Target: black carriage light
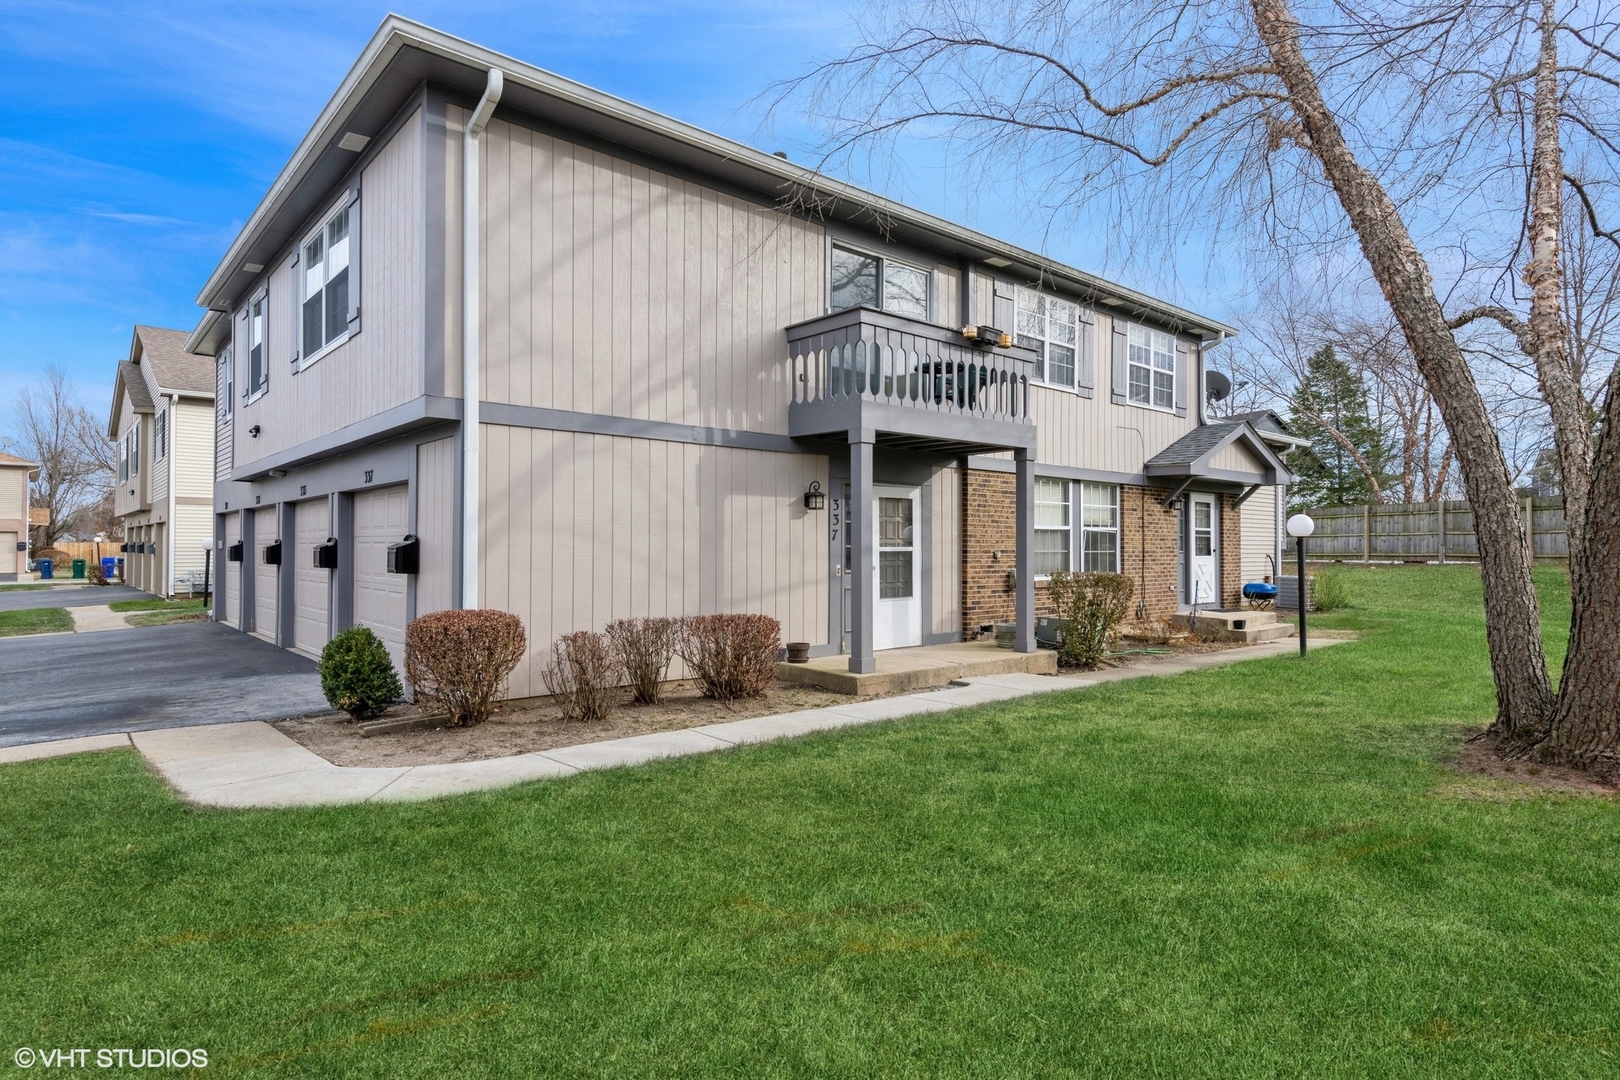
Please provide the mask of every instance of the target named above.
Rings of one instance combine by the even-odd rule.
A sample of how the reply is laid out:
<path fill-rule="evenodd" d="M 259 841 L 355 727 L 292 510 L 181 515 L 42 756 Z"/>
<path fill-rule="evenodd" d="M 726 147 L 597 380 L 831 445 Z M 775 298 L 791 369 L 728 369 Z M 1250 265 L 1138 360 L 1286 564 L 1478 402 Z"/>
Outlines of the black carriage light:
<path fill-rule="evenodd" d="M 263 553 L 263 560 L 265 564 L 279 566 L 282 562 L 282 545 L 279 539 L 266 544 Z"/>
<path fill-rule="evenodd" d="M 826 502 L 826 495 L 821 489 L 820 481 L 812 481 L 809 487 L 803 495 L 803 504 L 807 510 L 821 510 L 825 508 Z"/>
<path fill-rule="evenodd" d="M 231 544 L 227 551 L 227 557 L 229 562 L 241 563 L 243 560 L 243 541 L 238 541 Z"/>
<path fill-rule="evenodd" d="M 969 325 L 962 328 L 962 336 L 973 344 L 981 346 L 1008 348 L 1012 346 L 1012 336 L 988 325 Z"/>
<path fill-rule="evenodd" d="M 335 537 L 329 537 L 324 543 L 314 546 L 313 553 L 314 567 L 320 569 L 336 569 L 338 565 L 338 545 Z"/>
<path fill-rule="evenodd" d="M 386 569 L 389 574 L 417 574 L 419 565 L 419 539 L 413 534 L 407 534 L 401 542 L 388 545 L 386 556 Z"/>

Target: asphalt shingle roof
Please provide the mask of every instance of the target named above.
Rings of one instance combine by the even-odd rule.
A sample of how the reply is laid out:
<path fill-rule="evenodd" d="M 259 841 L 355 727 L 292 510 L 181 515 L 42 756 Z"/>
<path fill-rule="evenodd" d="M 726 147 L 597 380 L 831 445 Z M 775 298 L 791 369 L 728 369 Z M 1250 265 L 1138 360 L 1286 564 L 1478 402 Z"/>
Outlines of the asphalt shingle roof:
<path fill-rule="evenodd" d="M 138 365 L 128 361 L 121 361 L 119 365 L 119 374 L 132 408 L 138 411 L 151 411 L 155 408 L 148 384 Z"/>
<path fill-rule="evenodd" d="M 1191 465 L 1233 431 L 1244 425 L 1242 420 L 1203 425 L 1193 430 L 1158 453 L 1147 462 L 1148 466 Z"/>
<path fill-rule="evenodd" d="M 8 453 L 0 452 L 0 465 L 12 465 L 36 467 L 37 463 L 28 460 Z"/>
<path fill-rule="evenodd" d="M 141 343 L 143 357 L 151 366 L 157 385 L 166 390 L 207 395 L 211 396 L 215 389 L 213 358 L 188 354 L 184 348 L 188 335 L 185 331 L 137 325 L 135 332 Z"/>

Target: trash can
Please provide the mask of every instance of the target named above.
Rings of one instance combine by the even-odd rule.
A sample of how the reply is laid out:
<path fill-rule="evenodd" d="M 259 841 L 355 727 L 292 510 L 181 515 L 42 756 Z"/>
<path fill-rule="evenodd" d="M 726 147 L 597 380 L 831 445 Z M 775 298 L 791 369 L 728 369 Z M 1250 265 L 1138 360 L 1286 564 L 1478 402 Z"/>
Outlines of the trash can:
<path fill-rule="evenodd" d="M 87 564 L 86 559 L 73 559 L 71 564 L 72 572 L 72 578 L 77 579 L 85 579 L 87 571 Z"/>
<path fill-rule="evenodd" d="M 103 577 L 106 581 L 111 581 L 115 579 L 117 575 L 117 557 L 102 557 L 100 561 Z"/>
<path fill-rule="evenodd" d="M 53 580 L 53 560 L 48 558 L 43 558 L 38 560 L 38 564 L 41 580 Z"/>

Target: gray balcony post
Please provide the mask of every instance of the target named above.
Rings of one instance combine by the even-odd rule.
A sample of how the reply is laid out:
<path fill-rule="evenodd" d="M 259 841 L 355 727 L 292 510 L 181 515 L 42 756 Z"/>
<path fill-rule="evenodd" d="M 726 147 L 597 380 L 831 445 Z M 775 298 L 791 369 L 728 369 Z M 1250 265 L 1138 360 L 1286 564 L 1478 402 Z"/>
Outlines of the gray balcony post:
<path fill-rule="evenodd" d="M 875 604 L 874 583 L 877 555 L 875 547 L 873 472 L 873 433 L 851 430 L 849 441 L 851 489 L 848 510 L 853 537 L 852 623 L 851 652 L 848 667 L 852 673 L 870 673 L 876 670 L 873 645 Z"/>
<path fill-rule="evenodd" d="M 1016 583 L 1014 648 L 1016 652 L 1031 653 L 1036 650 L 1034 631 L 1034 577 L 1032 572 L 1034 533 L 1033 511 L 1034 477 L 1033 449 L 1021 448 L 1016 451 L 1015 482 L 1015 520 L 1016 538 L 1015 573 Z"/>

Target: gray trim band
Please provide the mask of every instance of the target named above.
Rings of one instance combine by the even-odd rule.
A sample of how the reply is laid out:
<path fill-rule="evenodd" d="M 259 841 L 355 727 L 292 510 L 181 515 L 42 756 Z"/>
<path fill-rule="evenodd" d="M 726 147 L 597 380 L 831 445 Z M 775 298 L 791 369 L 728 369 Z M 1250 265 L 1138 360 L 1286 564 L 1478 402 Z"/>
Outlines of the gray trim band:
<path fill-rule="evenodd" d="M 789 436 L 646 420 L 626 417 L 489 402 L 480 402 L 480 411 L 483 424 L 609 435 L 662 441 L 763 450 L 788 453 L 814 453 L 824 456 L 826 451 L 808 449 Z"/>
<path fill-rule="evenodd" d="M 236 482 L 259 479 L 267 476 L 271 469 L 287 469 L 322 458 L 333 456 L 420 428 L 450 420 L 460 420 L 462 404 L 458 399 L 426 395 L 421 395 L 407 402 L 288 449 L 259 459 L 232 472 L 230 480 Z"/>

